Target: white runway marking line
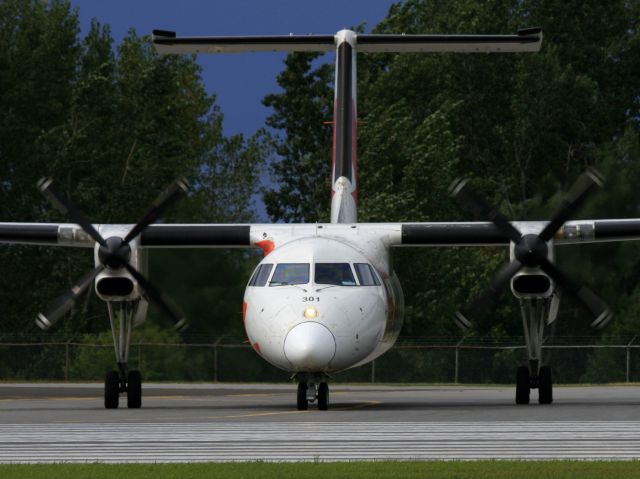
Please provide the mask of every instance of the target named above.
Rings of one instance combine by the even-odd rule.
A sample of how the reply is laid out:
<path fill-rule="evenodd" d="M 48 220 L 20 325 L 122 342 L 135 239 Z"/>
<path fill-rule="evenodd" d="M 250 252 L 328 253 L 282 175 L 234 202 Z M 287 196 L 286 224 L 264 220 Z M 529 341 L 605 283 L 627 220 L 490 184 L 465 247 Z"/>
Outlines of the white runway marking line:
<path fill-rule="evenodd" d="M 260 422 L 118 424 L 104 423 L 55 425 L 13 424 L 0 426 L 0 463 L 90 462 L 178 462 L 264 460 L 282 461 L 384 459 L 640 459 L 640 422 L 560 422 L 535 422 L 432 422 L 412 423 L 386 422 L 313 422 L 294 423 Z"/>

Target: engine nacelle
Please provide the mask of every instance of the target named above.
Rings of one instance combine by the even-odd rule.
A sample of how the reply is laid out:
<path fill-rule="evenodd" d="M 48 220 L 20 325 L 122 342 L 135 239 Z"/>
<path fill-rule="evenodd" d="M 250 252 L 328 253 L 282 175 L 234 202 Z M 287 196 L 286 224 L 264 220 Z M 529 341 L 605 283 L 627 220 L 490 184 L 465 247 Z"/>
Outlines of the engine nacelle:
<path fill-rule="evenodd" d="M 541 298 L 549 298 L 554 292 L 555 288 L 552 279 L 538 267 L 524 267 L 511 278 L 511 290 L 515 297 L 522 299 Z M 525 223 L 513 222 L 523 235 L 532 234 L 537 234 L 544 228 L 545 223 L 539 223 L 529 222 Z M 554 262 L 554 248 L 553 239 L 546 243 L 548 249 L 547 258 L 550 262 Z M 510 261 L 516 260 L 513 241 L 510 244 Z"/>
<path fill-rule="evenodd" d="M 95 280 L 95 291 L 99 298 L 106 301 L 134 301 L 140 298 L 143 293 L 142 289 L 132 275 L 123 267 L 115 269 L 106 266 L 97 276 Z M 140 249 L 138 238 L 134 238 L 129 244 L 131 251 L 131 255 L 129 263 L 132 267 L 146 275 L 146 257 Z M 116 236 L 121 238 L 125 237 L 131 227 L 130 225 L 98 225 L 98 231 L 104 238 L 108 238 Z M 94 259 L 96 266 L 100 265 L 99 252 L 99 246 L 97 243 L 94 250 Z"/>

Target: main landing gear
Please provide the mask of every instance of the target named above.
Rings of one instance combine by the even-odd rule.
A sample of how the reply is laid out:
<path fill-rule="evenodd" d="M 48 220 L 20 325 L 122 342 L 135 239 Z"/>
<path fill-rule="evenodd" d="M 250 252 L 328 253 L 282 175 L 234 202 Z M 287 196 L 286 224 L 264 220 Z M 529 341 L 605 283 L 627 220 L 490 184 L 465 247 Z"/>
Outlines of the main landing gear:
<path fill-rule="evenodd" d="M 545 323 L 551 323 L 557 315 L 559 297 L 554 293 L 551 298 L 540 298 L 522 299 L 520 302 L 529 366 L 518 367 L 516 375 L 516 404 L 530 404 L 530 389 L 538 389 L 538 403 L 543 404 L 551 404 L 553 400 L 553 385 L 551 368 L 547 366 L 540 366 Z"/>
<path fill-rule="evenodd" d="M 297 409 L 301 411 L 308 409 L 310 403 L 317 401 L 318 410 L 328 410 L 329 406 L 329 387 L 326 381 L 327 377 L 323 375 L 298 374 L 296 377 L 298 379 L 297 398 Z"/>
<path fill-rule="evenodd" d="M 133 319 L 138 305 L 137 302 L 121 302 L 115 303 L 107 302 L 108 309 L 112 332 L 118 371 L 113 370 L 108 372 L 105 377 L 104 400 L 105 409 L 118 409 L 120 393 L 127 393 L 127 408 L 140 408 L 142 401 L 142 379 L 139 371 L 127 369 Z"/>

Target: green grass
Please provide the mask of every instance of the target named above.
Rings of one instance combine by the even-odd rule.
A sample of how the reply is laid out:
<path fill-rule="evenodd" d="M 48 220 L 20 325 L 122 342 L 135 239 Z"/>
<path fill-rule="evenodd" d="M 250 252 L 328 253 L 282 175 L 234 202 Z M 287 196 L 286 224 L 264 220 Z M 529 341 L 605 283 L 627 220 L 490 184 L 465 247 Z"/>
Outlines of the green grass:
<path fill-rule="evenodd" d="M 636 461 L 461 461 L 398 462 L 386 461 L 382 462 L 302 463 L 265 463 L 261 462 L 182 464 L 65 464 L 43 465 L 0 465 L 0 477 L 4 479 L 51 479 L 64 478 L 83 479 L 120 478 L 153 479 L 247 478 L 254 479 L 268 478 L 289 479 L 361 478 L 365 479 L 388 478 L 467 478 L 480 479 L 533 478 L 537 479 L 576 478 L 585 479 L 640 478 L 640 463 Z"/>

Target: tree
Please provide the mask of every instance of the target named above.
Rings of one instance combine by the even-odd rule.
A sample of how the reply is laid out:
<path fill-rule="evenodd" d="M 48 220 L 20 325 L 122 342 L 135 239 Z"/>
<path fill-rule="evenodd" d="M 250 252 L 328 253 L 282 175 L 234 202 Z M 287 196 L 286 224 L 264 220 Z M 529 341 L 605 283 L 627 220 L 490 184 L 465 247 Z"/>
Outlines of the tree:
<path fill-rule="evenodd" d="M 34 185 L 40 176 L 52 176 L 63 193 L 69 196 L 94 223 L 133 223 L 174 178 L 185 175 L 195 185 L 191 195 L 167 215 L 175 221 L 243 221 L 251 218 L 252 192 L 256 191 L 263 153 L 261 143 L 238 136 L 227 138 L 222 135 L 222 116 L 213 96 L 206 93 L 195 57 L 156 54 L 148 37 L 140 37 L 132 30 L 115 49 L 109 28 L 94 20 L 85 38 L 80 39 L 77 13 L 66 0 L 54 0 L 49 2 L 8 0 L 0 3 L 0 139 L 0 220 L 67 222 L 37 191 Z M 33 317 L 92 266 L 92 255 L 86 250 L 4 245 L 0 250 L 0 303 L 2 307 L 2 335 L 20 332 L 37 333 Z M 95 320 L 106 315 L 103 303 L 95 300 L 91 289 L 87 297 L 55 331 L 66 338 L 83 333 L 104 331 L 109 322 Z M 248 258 L 228 255 L 218 261 L 217 272 L 237 291 L 244 284 Z M 176 255 L 167 268 L 186 265 L 199 276 L 212 275 L 208 265 L 193 255 Z M 162 288 L 188 311 L 199 298 L 191 294 L 184 298 L 171 294 L 171 273 L 166 285 L 160 281 Z M 239 297 L 217 296 L 219 311 L 228 311 L 241 302 Z M 152 310 L 151 321 L 158 313 Z"/>
<path fill-rule="evenodd" d="M 377 33 L 511 33 L 522 27 L 540 25 L 545 29 L 542 51 L 536 54 L 467 55 L 371 54 L 358 56 L 359 87 L 359 219 L 365 221 L 447 221 L 472 219 L 469 213 L 454 204 L 445 191 L 453 178 L 469 175 L 488 200 L 514 219 L 547 219 L 564 192 L 588 164 L 624 172 L 624 178 L 614 174 L 616 187 L 626 192 L 638 167 L 634 159 L 622 165 L 610 158 L 625 131 L 638 132 L 639 71 L 638 2 L 617 1 L 606 5 L 594 1 L 578 2 L 494 0 L 488 3 L 469 0 L 446 2 L 409 0 L 393 5 L 385 19 L 372 30 Z M 506 257 L 504 249 L 440 249 L 436 252 L 425 248 L 394 252 L 394 265 L 406 291 L 408 315 L 402 334 L 458 335 L 450 314 L 485 287 L 490 276 Z M 583 250 L 558 249 L 558 262 L 602 294 L 616 310 L 624 288 L 607 261 L 599 262 Z M 293 119 L 276 108 L 271 123 L 285 134 L 284 145 L 304 145 L 298 156 L 314 159 L 309 171 L 317 185 L 327 163 L 319 154 L 327 147 L 301 141 L 314 134 L 301 128 L 292 129 Z M 500 307 L 475 327 L 478 334 L 521 335 L 517 303 L 506 293 Z M 555 334 L 585 334 L 589 322 L 580 308 L 567 299 Z M 582 211 L 581 215 L 638 216 L 619 204 L 639 204 L 632 193 L 594 210 L 597 200 Z M 313 87 L 300 81 L 279 95 L 291 105 L 305 104 Z M 298 64 L 280 75 L 285 78 L 311 78 L 309 65 L 300 73 Z M 271 201 L 286 203 L 286 193 L 271 192 Z M 288 221 L 294 218 L 281 212 L 273 218 Z M 623 251 L 618 261 L 630 261 Z"/>
<path fill-rule="evenodd" d="M 278 77 L 278 83 L 285 92 L 266 96 L 263 101 L 264 105 L 274 109 L 274 113 L 267 120 L 267 125 L 276 130 L 281 130 L 285 136 L 273 135 L 271 140 L 275 146 L 275 153 L 281 158 L 271 161 L 271 172 L 277 188 L 267 188 L 264 199 L 268 214 L 274 220 L 318 222 L 329 219 L 331 160 L 331 140 L 332 130 L 327 123 L 331 122 L 333 91 L 330 84 L 333 71 L 331 65 L 323 64 L 313 68 L 313 61 L 319 58 L 317 54 L 296 53 L 288 56 L 285 62 L 285 69 Z"/>

